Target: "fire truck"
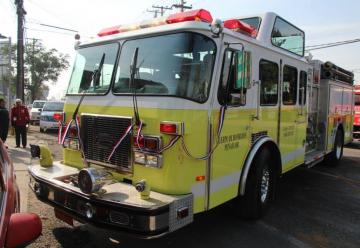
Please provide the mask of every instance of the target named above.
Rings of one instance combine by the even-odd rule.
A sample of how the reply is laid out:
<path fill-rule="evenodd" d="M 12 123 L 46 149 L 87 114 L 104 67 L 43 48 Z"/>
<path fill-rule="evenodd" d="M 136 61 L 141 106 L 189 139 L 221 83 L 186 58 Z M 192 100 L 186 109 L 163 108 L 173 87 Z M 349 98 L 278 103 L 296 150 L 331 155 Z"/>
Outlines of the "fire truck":
<path fill-rule="evenodd" d="M 355 106 L 354 107 L 355 111 L 354 118 L 353 135 L 354 140 L 359 141 L 360 139 L 360 85 L 356 85 L 355 88 L 355 103 L 354 101 Z"/>
<path fill-rule="evenodd" d="M 309 59 L 304 56 L 305 35 L 303 31 L 275 13 L 219 20 L 212 17 L 210 12 L 200 9 L 177 13 L 165 17 L 130 25 L 115 26 L 101 30 L 96 38 L 76 45 L 76 57 L 68 87 L 64 112 L 54 114 L 54 118 L 60 122 L 59 142 L 63 147 L 63 160 L 54 162 L 48 147 L 34 144 L 31 149 L 33 159 L 29 167 L 30 185 L 38 199 L 54 207 L 56 216 L 70 224 L 75 220 L 93 225 L 131 233 L 140 237 L 157 237 L 176 230 L 191 223 L 195 214 L 209 210 L 231 200 L 234 204 L 237 214 L 248 219 L 262 218 L 274 197 L 277 178 L 298 166 L 312 166 L 324 160 L 330 165 L 338 165 L 343 153 L 343 146 L 352 140 L 353 98 L 353 74 L 333 63 Z"/>

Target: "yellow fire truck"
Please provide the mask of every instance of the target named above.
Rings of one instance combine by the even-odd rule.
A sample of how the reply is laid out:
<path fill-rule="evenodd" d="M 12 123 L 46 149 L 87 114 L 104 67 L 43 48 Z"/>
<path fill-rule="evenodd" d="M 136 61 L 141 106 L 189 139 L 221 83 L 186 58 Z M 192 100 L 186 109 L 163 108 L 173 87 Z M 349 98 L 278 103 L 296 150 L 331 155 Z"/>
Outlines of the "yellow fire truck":
<path fill-rule="evenodd" d="M 55 113 L 54 118 L 60 121 L 59 143 L 63 145 L 63 160 L 53 162 L 49 150 L 43 146 L 31 146 L 32 157 L 40 158 L 29 167 L 30 185 L 39 199 L 53 206 L 57 217 L 69 223 L 74 219 L 106 228 L 112 228 L 145 237 L 156 237 L 176 230 L 192 222 L 194 214 L 209 210 L 233 199 L 238 213 L 244 218 L 257 219 L 264 214 L 274 196 L 277 179 L 286 172 L 300 165 L 311 166 L 325 159 L 330 164 L 336 165 L 342 157 L 343 145 L 352 140 L 353 102 L 353 74 L 329 62 L 310 60 L 304 56 L 305 35 L 303 31 L 274 13 L 215 21 L 207 10 L 200 9 L 180 13 L 132 25 L 107 28 L 99 32 L 98 38 L 78 44 L 72 75 L 68 87 L 64 113 Z"/>

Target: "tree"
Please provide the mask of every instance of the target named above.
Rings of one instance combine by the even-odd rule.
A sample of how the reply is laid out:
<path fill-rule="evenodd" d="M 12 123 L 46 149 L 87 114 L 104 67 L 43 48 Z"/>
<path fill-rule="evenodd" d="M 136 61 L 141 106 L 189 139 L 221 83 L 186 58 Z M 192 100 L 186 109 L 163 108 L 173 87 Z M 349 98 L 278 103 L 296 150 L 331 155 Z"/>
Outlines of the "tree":
<path fill-rule="evenodd" d="M 38 40 L 33 39 L 31 43 L 27 43 L 25 47 L 25 87 L 29 96 L 30 96 L 31 101 L 44 98 L 44 92 L 48 90 L 48 86 L 43 83 L 47 82 L 55 84 L 61 72 L 69 67 L 68 56 L 63 54 L 59 52 L 54 48 L 50 49 L 46 49 L 42 43 Z"/>
<path fill-rule="evenodd" d="M 44 92 L 48 91 L 48 87 L 45 83 L 55 84 L 62 71 L 69 67 L 68 56 L 58 52 L 55 48 L 48 49 L 38 40 L 32 38 L 32 42 L 26 43 L 25 47 L 24 62 L 24 81 L 25 93 L 30 99 L 32 101 L 45 98 Z M 13 73 L 17 70 L 11 69 L 12 75 L 11 75 L 4 79 L 10 85 L 15 85 L 15 81 L 16 75 Z M 12 67 L 16 69 L 16 44 L 12 46 L 12 59 L 13 63 Z M 8 51 L 1 51 L 5 54 L 8 54 Z"/>

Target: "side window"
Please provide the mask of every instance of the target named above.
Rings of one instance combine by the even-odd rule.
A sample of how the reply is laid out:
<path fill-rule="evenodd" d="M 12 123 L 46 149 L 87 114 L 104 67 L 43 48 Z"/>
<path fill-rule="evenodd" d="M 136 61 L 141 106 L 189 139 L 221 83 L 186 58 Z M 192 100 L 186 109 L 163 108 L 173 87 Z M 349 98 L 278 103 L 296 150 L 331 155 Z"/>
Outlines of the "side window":
<path fill-rule="evenodd" d="M 297 94 L 297 70 L 296 68 L 285 65 L 283 69 L 283 83 L 282 100 L 284 105 L 294 105 L 296 104 Z"/>
<path fill-rule="evenodd" d="M 298 99 L 299 105 L 300 105 L 304 104 L 304 106 L 306 102 L 306 98 L 307 82 L 307 73 L 305 71 L 301 71 L 300 74 L 299 91 L 299 101 Z"/>
<path fill-rule="evenodd" d="M 259 78 L 261 82 L 260 95 L 260 104 L 263 105 L 276 105 L 278 101 L 278 87 L 279 73 L 279 69 L 277 63 L 265 60 L 261 60 L 259 66 Z"/>
<path fill-rule="evenodd" d="M 271 37 L 271 40 L 273 45 L 289 51 L 298 55 L 303 56 L 304 56 L 304 44 L 305 36 L 304 32 L 293 25 L 282 19 L 278 17 L 277 17 L 274 25 Z"/>
<path fill-rule="evenodd" d="M 247 87 L 251 81 L 251 53 L 249 52 L 236 51 L 232 50 L 227 50 L 224 56 L 223 65 L 218 94 L 218 100 L 222 105 L 226 104 L 235 106 L 246 105 L 246 95 Z"/>

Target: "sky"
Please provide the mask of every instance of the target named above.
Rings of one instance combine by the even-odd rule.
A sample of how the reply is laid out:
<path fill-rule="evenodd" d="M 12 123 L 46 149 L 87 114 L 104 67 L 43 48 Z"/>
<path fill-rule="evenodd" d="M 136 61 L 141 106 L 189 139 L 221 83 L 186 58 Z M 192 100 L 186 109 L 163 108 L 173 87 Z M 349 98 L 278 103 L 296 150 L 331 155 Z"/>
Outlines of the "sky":
<path fill-rule="evenodd" d="M 59 51 L 70 56 L 70 65 L 74 59 L 74 37 L 75 33 L 46 27 L 40 24 L 56 26 L 78 31 L 83 41 L 95 36 L 103 28 L 118 25 L 132 23 L 153 18 L 153 13 L 146 12 L 154 5 L 170 6 L 181 1 L 175 0 L 64 0 L 59 1 L 49 0 L 24 0 L 24 7 L 26 11 L 25 34 L 26 38 L 33 38 L 40 39 L 47 48 L 55 48 Z M 306 36 L 306 45 L 316 45 L 360 38 L 360 0 L 304 0 L 300 1 L 278 0 L 227 0 L 220 1 L 202 0 L 188 0 L 186 5 L 192 5 L 193 9 L 203 8 L 211 12 L 213 18 L 228 18 L 262 13 L 270 11 L 278 14 L 304 31 Z M 325 61 L 331 61 L 338 65 L 355 73 L 355 81 L 360 85 L 360 42 L 351 44 L 324 49 L 311 51 L 313 58 Z M 0 33 L 16 41 L 17 23 L 16 8 L 13 0 L 0 0 Z M 59 98 L 63 95 L 70 77 L 71 67 L 62 74 L 55 85 L 50 85 L 50 92 L 49 97 Z M 175 12 L 167 11 L 165 15 Z"/>

